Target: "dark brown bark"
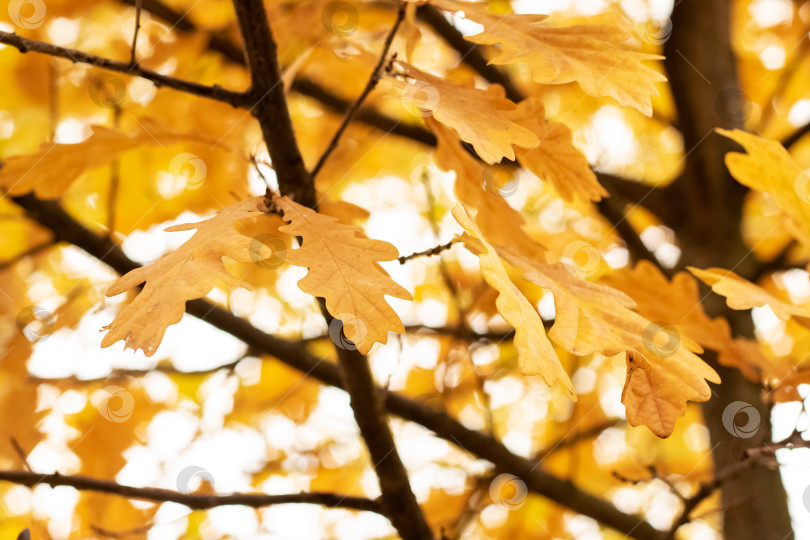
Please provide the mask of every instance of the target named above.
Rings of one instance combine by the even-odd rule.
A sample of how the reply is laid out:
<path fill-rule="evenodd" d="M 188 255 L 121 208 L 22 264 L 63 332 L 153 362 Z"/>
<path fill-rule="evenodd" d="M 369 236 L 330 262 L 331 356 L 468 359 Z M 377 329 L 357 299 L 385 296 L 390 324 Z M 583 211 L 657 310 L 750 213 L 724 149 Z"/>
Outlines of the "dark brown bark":
<path fill-rule="evenodd" d="M 315 190 L 305 166 L 297 144 L 288 108 L 278 60 L 277 47 L 272 34 L 263 2 L 259 0 L 237 0 L 233 2 L 245 47 L 247 63 L 251 76 L 252 86 L 248 93 L 252 98 L 251 112 L 258 121 L 277 177 L 280 192 L 301 204 L 309 207 L 316 207 Z"/>
<path fill-rule="evenodd" d="M 745 277 L 752 277 L 758 265 L 743 242 L 740 232 L 742 204 L 746 189 L 732 178 L 725 167 L 724 157 L 727 152 L 737 150 L 735 143 L 714 132 L 714 128 L 743 128 L 750 109 L 748 98 L 740 91 L 730 36 L 730 0 L 682 0 L 677 3 L 672 16 L 673 31 L 665 46 L 665 65 L 675 101 L 686 153 L 684 175 L 673 184 L 673 225 L 680 240 L 683 253 L 680 266 L 690 265 L 699 267 L 718 266 L 731 269 Z M 719 470 L 741 459 L 746 448 L 757 446 L 769 434 L 768 412 L 760 397 L 760 389 L 744 378 L 739 371 L 721 368 L 713 361 L 724 382 L 715 388 L 716 394 L 703 408 L 711 437 L 715 469 Z M 785 491 L 778 470 L 755 467 L 743 471 L 722 484 L 725 538 L 736 540 L 783 540 L 792 536 Z M 734 437 L 723 423 L 723 412 L 733 401 L 741 401 L 754 405 L 763 421 L 759 434 L 750 438 Z M 707 312 L 728 317 L 735 335 L 751 335 L 751 321 L 749 312 L 731 312 L 720 297 L 711 294 L 705 301 Z M 714 355 L 708 354 L 704 357 L 711 362 Z"/>
<path fill-rule="evenodd" d="M 246 49 L 247 63 L 251 76 L 252 86 L 249 92 L 256 101 L 252 111 L 259 123 L 276 173 L 281 194 L 287 196 L 310 208 L 318 209 L 313 175 L 306 170 L 294 133 L 278 62 L 277 49 L 262 0 L 234 0 L 237 19 Z M 384 512 L 404 540 L 431 540 L 433 535 L 411 489 L 408 474 L 400 458 L 366 358 L 357 351 L 348 351 L 336 344 L 344 387 L 350 395 L 352 409 L 379 481 Z M 384 48 L 380 62 L 382 64 L 394 35 L 404 15 L 402 7 Z M 379 65 L 367 87 L 369 93 L 378 79 Z M 319 300 L 328 325 L 332 321 L 323 300 Z M 339 130 L 329 148 L 336 148 L 342 130 Z M 322 165 L 330 153 L 328 149 L 318 166 Z M 359 110 L 359 103 L 352 110 Z"/>

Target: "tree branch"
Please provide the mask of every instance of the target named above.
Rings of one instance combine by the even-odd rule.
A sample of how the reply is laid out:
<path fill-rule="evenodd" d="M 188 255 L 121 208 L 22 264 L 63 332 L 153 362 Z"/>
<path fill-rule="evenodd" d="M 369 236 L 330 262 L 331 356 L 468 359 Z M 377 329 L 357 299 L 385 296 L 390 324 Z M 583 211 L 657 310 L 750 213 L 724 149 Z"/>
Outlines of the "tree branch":
<path fill-rule="evenodd" d="M 522 101 L 526 96 L 517 87 L 512 79 L 506 75 L 495 66 L 490 64 L 483 55 L 479 46 L 466 40 L 461 32 L 450 23 L 439 10 L 427 4 L 417 8 L 417 16 L 427 24 L 453 48 L 461 55 L 461 59 L 481 76 L 490 82 L 498 84 L 504 87 L 507 97 L 514 102 Z"/>
<path fill-rule="evenodd" d="M 658 540 L 660 533 L 644 520 L 621 512 L 607 501 L 582 491 L 572 484 L 542 470 L 533 461 L 514 454 L 490 435 L 469 429 L 452 417 L 429 406 L 392 392 L 386 392 L 384 396 L 384 405 L 389 412 L 421 425 L 443 439 L 495 465 L 496 469 L 513 474 L 525 482 L 529 490 L 546 497 L 581 514 L 588 516 L 633 538 L 640 540 Z M 298 343 L 289 341 L 264 333 L 246 321 L 202 299 L 187 302 L 186 311 L 249 345 L 252 349 L 274 357 L 283 363 L 327 385 L 344 388 L 336 365 L 314 356 Z M 55 201 L 43 201 L 30 194 L 12 198 L 15 202 L 24 208 L 28 216 L 53 232 L 57 240 L 75 245 L 122 274 L 140 266 L 129 258 L 109 238 L 99 236 L 85 228 L 70 216 Z"/>
<path fill-rule="evenodd" d="M 350 405 L 364 441 L 368 449 L 374 469 L 378 477 L 382 493 L 382 504 L 386 514 L 404 540 L 431 540 L 433 535 L 412 491 L 408 475 L 397 450 L 380 397 L 381 391 L 375 383 L 366 356 L 355 349 L 343 346 L 336 346 L 342 384 L 350 396 Z M 327 312 L 325 300 L 319 298 L 319 305 L 327 323 L 331 328 L 334 318 Z"/>
<path fill-rule="evenodd" d="M 309 179 L 295 136 L 287 104 L 278 58 L 278 53 L 262 0 L 234 0 L 234 6 L 245 48 L 252 85 L 248 93 L 252 101 L 251 112 L 259 122 L 278 181 L 280 191 L 302 205 L 316 209 L 316 199 L 314 185 Z"/>
<path fill-rule="evenodd" d="M 163 86 L 206 98 L 226 103 L 236 107 L 246 107 L 249 102 L 248 94 L 224 89 L 217 85 L 209 86 L 161 74 L 129 63 L 109 59 L 80 51 L 25 38 L 9 32 L 0 31 L 0 43 L 16 47 L 22 54 L 31 51 L 66 59 L 76 63 L 83 63 L 127 75 L 140 77 L 152 82 L 158 87 Z"/>
<path fill-rule="evenodd" d="M 189 494 L 160 488 L 127 486 L 111 481 L 78 475 L 72 476 L 62 475 L 58 473 L 44 474 L 26 471 L 5 470 L 0 472 L 0 481 L 6 481 L 31 487 L 41 484 L 55 486 L 70 486 L 79 490 L 100 492 L 117 495 L 131 499 L 159 502 L 173 502 L 182 504 L 192 509 L 206 509 L 229 505 L 239 505 L 257 508 L 279 504 L 297 503 L 316 504 L 332 508 L 344 508 L 381 513 L 379 501 L 327 492 L 305 492 L 293 494 L 272 495 L 253 493 L 236 493 L 221 495 L 207 495 Z"/>
<path fill-rule="evenodd" d="M 135 7 L 136 11 L 135 22 L 135 26 L 131 48 L 130 57 L 130 66 L 136 66 L 137 64 L 136 53 L 137 43 L 139 31 L 141 27 L 140 22 L 143 0 L 135 0 Z"/>
<path fill-rule="evenodd" d="M 404 264 L 408 261 L 416 258 L 428 256 L 435 256 L 449 249 L 459 241 L 459 237 L 457 237 L 443 244 L 435 246 L 426 250 L 421 251 L 410 254 L 411 255 L 402 256 L 397 259 L 400 264 Z"/>
<path fill-rule="evenodd" d="M 252 82 L 251 94 L 258 100 L 252 112 L 259 121 L 278 179 L 280 192 L 313 209 L 317 209 L 313 176 L 306 172 L 294 134 L 281 79 L 276 47 L 262 0 L 234 0 L 238 22 L 245 43 Z M 340 376 L 344 387 L 350 395 L 353 413 L 369 452 L 379 481 L 385 514 L 404 540 L 431 540 L 433 535 L 411 489 L 408 474 L 400 458 L 382 405 L 366 357 L 355 350 L 337 347 Z M 404 5 L 388 39 L 381 59 L 382 63 L 404 12 Z M 328 326 L 333 322 L 322 298 L 318 298 L 319 304 Z M 369 84 L 369 93 L 378 74 L 378 67 Z"/>
<path fill-rule="evenodd" d="M 340 138 L 353 120 L 358 112 L 364 101 L 377 85 L 381 77 L 381 73 L 394 38 L 404 18 L 406 4 L 403 0 L 400 3 L 394 24 L 386 38 L 380 57 L 365 87 L 357 99 L 347 112 L 344 119 L 317 163 L 310 174 L 313 182 L 331 154 L 338 146 Z"/>
<path fill-rule="evenodd" d="M 787 149 L 799 142 L 803 137 L 810 133 L 810 123 L 809 123 L 799 128 L 790 135 L 784 139 L 783 138 L 782 145 Z"/>
<path fill-rule="evenodd" d="M 764 460 L 774 460 L 776 450 L 785 449 L 810 448 L 810 441 L 803 439 L 800 432 L 794 431 L 789 437 L 781 441 L 771 442 L 760 447 L 746 449 L 743 458 L 719 471 L 715 474 L 711 481 L 702 484 L 692 496 L 684 499 L 684 507 L 678 517 L 673 523 L 668 534 L 665 538 L 667 540 L 674 539 L 676 533 L 679 528 L 690 521 L 690 516 L 696 507 L 716 490 L 721 487 L 724 482 Z"/>

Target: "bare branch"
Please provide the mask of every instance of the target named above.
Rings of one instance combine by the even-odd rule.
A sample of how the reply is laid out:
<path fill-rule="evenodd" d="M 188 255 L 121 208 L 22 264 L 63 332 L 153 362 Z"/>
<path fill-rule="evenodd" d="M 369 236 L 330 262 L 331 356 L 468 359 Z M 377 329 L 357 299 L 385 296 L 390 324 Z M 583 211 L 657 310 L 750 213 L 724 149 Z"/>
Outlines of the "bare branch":
<path fill-rule="evenodd" d="M 332 508 L 344 508 L 381 513 L 379 501 L 327 492 L 306 492 L 291 494 L 273 495 L 254 493 L 236 493 L 220 495 L 207 495 L 189 494 L 160 488 L 127 486 L 111 481 L 78 475 L 70 476 L 57 473 L 44 474 L 27 471 L 4 470 L 0 472 L 0 480 L 32 487 L 42 484 L 53 486 L 68 486 L 85 491 L 92 491 L 117 495 L 131 499 L 159 502 L 175 502 L 193 509 L 206 509 L 229 505 L 239 505 L 257 508 L 279 504 L 297 503 L 316 504 Z"/>
<path fill-rule="evenodd" d="M 225 89 L 217 85 L 209 86 L 164 75 L 139 66 L 98 56 L 80 51 L 25 38 L 12 33 L 0 31 L 0 43 L 17 48 L 21 53 L 36 52 L 70 60 L 75 63 L 83 63 L 127 75 L 136 76 L 151 81 L 158 87 L 163 86 L 206 98 L 226 103 L 236 107 L 248 107 L 249 100 L 246 94 Z"/>
<path fill-rule="evenodd" d="M 382 71 L 395 35 L 404 18 L 406 3 L 401 0 L 397 13 L 394 25 L 387 36 L 378 62 L 375 67 L 365 87 L 358 98 L 349 109 L 345 116 L 343 121 L 334 135 L 326 149 L 313 169 L 311 173 L 311 177 L 313 181 L 322 169 L 332 152 L 337 148 L 340 139 L 343 134 L 356 115 L 365 100 L 377 85 L 382 75 Z"/>
<path fill-rule="evenodd" d="M 259 122 L 278 178 L 280 192 L 313 209 L 317 208 L 313 175 L 307 174 L 294 134 L 281 78 L 276 46 L 262 0 L 234 0 L 237 17 L 245 45 L 252 82 L 251 94 L 257 101 L 252 111 Z M 351 399 L 351 406 L 380 484 L 384 512 L 404 540 L 431 540 L 433 535 L 411 489 L 408 474 L 400 458 L 366 357 L 355 350 L 337 347 L 340 378 Z M 324 300 L 319 298 L 319 304 L 328 326 L 332 321 Z M 386 46 L 387 50 L 401 18 L 395 25 Z"/>
<path fill-rule="evenodd" d="M 403 264 L 408 261 L 417 258 L 427 256 L 435 256 L 449 249 L 458 242 L 459 238 L 454 238 L 446 243 L 418 252 L 416 252 L 406 256 L 402 256 L 397 259 L 400 264 Z"/>
<path fill-rule="evenodd" d="M 278 58 L 277 46 L 273 37 L 263 2 L 259 0 L 234 0 L 234 5 L 246 52 L 249 71 L 251 75 L 252 86 L 249 93 L 252 104 L 249 110 L 259 122 L 278 181 L 280 191 L 302 205 L 315 208 L 316 199 L 314 185 L 309 179 L 295 136 L 285 94 Z"/>
<path fill-rule="evenodd" d="M 457 29 L 445 18 L 443 14 L 431 5 L 427 4 L 418 8 L 417 16 L 426 23 L 452 47 L 461 55 L 461 61 L 465 62 L 481 76 L 490 82 L 498 84 L 504 87 L 507 97 L 511 100 L 517 102 L 522 101 L 525 96 L 517 87 L 512 79 L 504 74 L 495 66 L 489 63 L 483 55 L 479 46 L 466 40 L 461 32 Z"/>
<path fill-rule="evenodd" d="M 666 540 L 674 539 L 676 533 L 679 528 L 690 521 L 690 516 L 696 507 L 707 498 L 727 480 L 750 468 L 762 463 L 773 463 L 775 459 L 775 451 L 782 449 L 810 448 L 810 441 L 803 439 L 801 432 L 795 431 L 789 437 L 777 442 L 771 442 L 759 447 L 747 449 L 742 459 L 717 472 L 712 480 L 701 485 L 693 495 L 685 499 L 682 511 L 671 527 Z"/>
<path fill-rule="evenodd" d="M 373 467 L 378 477 L 382 495 L 382 502 L 385 512 L 402 538 L 406 540 L 431 540 L 433 535 L 412 491 L 408 475 L 397 450 L 380 397 L 381 393 L 374 381 L 366 356 L 351 347 L 336 346 L 342 382 L 350 397 L 350 405 L 364 441 L 369 451 Z M 334 320 L 326 309 L 326 303 L 324 299 L 319 298 L 319 304 L 327 324 L 331 327 Z"/>
<path fill-rule="evenodd" d="M 136 15 L 135 18 L 135 26 L 131 48 L 130 63 L 131 66 L 137 66 L 136 56 L 136 52 L 137 42 L 139 31 L 141 27 L 140 22 L 142 7 L 143 0 L 135 0 Z"/>

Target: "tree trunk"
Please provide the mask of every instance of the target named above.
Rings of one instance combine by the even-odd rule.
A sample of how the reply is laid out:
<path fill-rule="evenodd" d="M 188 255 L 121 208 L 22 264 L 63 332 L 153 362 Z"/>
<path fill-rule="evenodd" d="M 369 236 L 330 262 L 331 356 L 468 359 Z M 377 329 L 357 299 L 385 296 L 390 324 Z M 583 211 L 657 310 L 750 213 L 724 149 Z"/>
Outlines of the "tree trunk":
<path fill-rule="evenodd" d="M 723 159 L 727 152 L 737 150 L 736 144 L 714 132 L 714 128 L 743 128 L 751 103 L 739 88 L 730 33 L 730 0 L 681 0 L 673 10 L 672 33 L 665 45 L 665 63 L 678 114 L 678 126 L 683 136 L 686 155 L 684 173 L 672 188 L 678 199 L 673 201 L 675 219 L 672 223 L 682 243 L 683 254 L 679 267 L 690 265 L 702 268 L 716 266 L 732 269 L 744 277 L 753 278 L 756 262 L 745 246 L 740 234 L 742 203 L 747 189 L 730 177 Z M 711 354 L 705 357 L 717 369 L 723 380 L 703 410 L 711 438 L 715 470 L 722 470 L 726 465 L 739 461 L 745 449 L 760 445 L 770 428 L 767 407 L 762 403 L 759 387 L 746 380 L 739 371 L 719 367 Z M 785 492 L 779 471 L 760 467 L 747 470 L 723 483 L 724 537 L 731 540 L 784 540 L 793 536 Z M 749 438 L 734 436 L 723 424 L 723 412 L 735 400 L 750 404 L 759 412 L 761 423 L 758 431 Z M 735 335 L 749 336 L 753 333 L 749 312 L 733 312 L 726 307 L 722 298 L 712 293 L 704 302 L 710 314 L 727 316 Z"/>

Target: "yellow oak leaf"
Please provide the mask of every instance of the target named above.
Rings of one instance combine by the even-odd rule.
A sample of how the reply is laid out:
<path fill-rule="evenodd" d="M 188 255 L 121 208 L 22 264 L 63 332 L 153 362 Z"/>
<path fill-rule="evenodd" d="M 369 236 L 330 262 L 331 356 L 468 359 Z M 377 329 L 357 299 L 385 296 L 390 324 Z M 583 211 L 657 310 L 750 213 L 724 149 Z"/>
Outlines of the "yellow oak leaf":
<path fill-rule="evenodd" d="M 411 294 L 391 279 L 377 262 L 393 260 L 398 257 L 398 250 L 387 242 L 366 238 L 361 229 L 340 223 L 336 218 L 320 214 L 285 197 L 276 197 L 273 204 L 283 212 L 283 219 L 290 223 L 279 228 L 282 232 L 303 238 L 302 247 L 287 252 L 285 259 L 290 264 L 309 268 L 308 274 L 298 282 L 299 288 L 306 293 L 325 299 L 328 312 L 334 317 L 342 321 L 344 334 L 362 354 L 367 354 L 376 342 L 386 344 L 389 331 L 404 333 L 404 326 L 396 313 L 385 300 L 386 295 L 406 300 L 412 300 Z"/>
<path fill-rule="evenodd" d="M 567 27 L 548 27 L 545 15 L 497 15 L 488 13 L 480 4 L 451 0 L 429 0 L 432 5 L 449 12 L 463 11 L 466 18 L 483 25 L 483 32 L 465 38 L 479 44 L 500 44 L 499 53 L 488 62 L 498 65 L 525 63 L 531 64 L 533 80 L 541 84 L 563 84 L 576 81 L 587 94 L 594 96 L 610 96 L 623 106 L 632 106 L 647 116 L 652 114 L 651 96 L 659 94 L 654 83 L 664 81 L 666 77 L 643 64 L 644 61 L 660 59 L 660 56 L 629 50 L 624 44 L 630 36 L 618 27 L 590 25 L 579 25 Z"/>
<path fill-rule="evenodd" d="M 460 202 L 469 207 L 477 209 L 476 222 L 486 239 L 494 244 L 512 246 L 528 257 L 545 261 L 544 248 L 523 230 L 525 222 L 519 212 L 510 206 L 496 188 L 494 176 L 500 172 L 495 168 L 486 166 L 466 152 L 453 132 L 435 120 L 428 118 L 427 123 L 437 138 L 437 147 L 434 153 L 434 158 L 438 166 L 446 171 L 456 171 L 455 193 Z"/>
<path fill-rule="evenodd" d="M 745 310 L 768 305 L 775 315 L 784 321 L 794 316 L 798 322 L 805 324 L 810 321 L 810 308 L 799 306 L 779 299 L 761 287 L 744 279 L 733 272 L 722 268 L 711 268 L 703 270 L 688 266 L 690 272 L 710 286 L 715 293 L 725 297 L 729 308 L 737 310 Z"/>
<path fill-rule="evenodd" d="M 730 328 L 726 320 L 722 318 L 711 319 L 706 314 L 701 303 L 698 285 L 694 277 L 685 272 L 679 272 L 670 280 L 650 261 L 642 260 L 632 269 L 625 269 L 602 277 L 601 281 L 625 293 L 635 301 L 639 313 L 649 320 L 674 325 L 679 331 L 704 347 L 718 351 L 726 347 L 727 343 L 731 338 Z"/>
<path fill-rule="evenodd" d="M 508 113 L 516 111 L 516 104 L 505 97 L 504 88 L 494 83 L 484 91 L 472 85 L 458 85 L 420 70 L 412 65 L 402 62 L 395 62 L 394 66 L 398 74 L 405 75 L 405 80 L 390 76 L 391 83 L 402 92 L 402 101 L 422 117 L 431 116 L 454 130 L 462 140 L 469 142 L 481 158 L 488 163 L 499 163 L 504 157 L 513 160 L 515 155 L 512 145 L 516 144 L 523 147 L 532 147 L 539 143 L 538 137 L 529 129 L 516 123 Z"/>
<path fill-rule="evenodd" d="M 21 195 L 33 191 L 38 197 L 50 199 L 59 198 L 72 183 L 85 171 L 95 169 L 111 162 L 124 152 L 146 145 L 155 145 L 164 146 L 187 142 L 209 142 L 216 145 L 217 141 L 195 133 L 176 133 L 149 118 L 139 118 L 137 131 L 130 134 L 102 126 L 92 126 L 92 135 L 85 140 L 76 144 L 44 143 L 36 153 L 9 157 L 0 169 L 0 187 L 5 188 L 10 195 Z"/>
<path fill-rule="evenodd" d="M 508 273 L 495 249 L 484 237 L 474 220 L 474 211 L 460 206 L 455 206 L 452 211 L 456 220 L 468 234 L 479 241 L 483 250 L 478 254 L 481 270 L 486 282 L 499 292 L 496 304 L 498 311 L 505 320 L 515 328 L 514 344 L 517 350 L 520 369 L 524 375 L 540 375 L 549 387 L 559 382 L 564 392 L 572 399 L 576 400 L 576 392 L 545 333 L 543 323 L 535 309 L 510 279 Z"/>
<path fill-rule="evenodd" d="M 707 401 L 712 395 L 706 380 L 719 383 L 720 379 L 714 370 L 693 353 L 703 351 L 696 342 L 656 322 L 652 322 L 630 309 L 634 304 L 632 299 L 618 290 L 582 279 L 562 263 L 546 264 L 529 260 L 505 248 L 501 253 L 508 262 L 524 271 L 524 278 L 552 292 L 556 313 L 554 325 L 548 335 L 553 341 L 573 354 L 585 355 L 597 352 L 609 357 L 626 352 L 628 371 L 622 398 L 629 423 L 634 426 L 645 425 L 658 436 L 664 438 L 671 434 L 677 418 L 685 414 L 687 401 Z"/>
<path fill-rule="evenodd" d="M 725 162 L 732 176 L 742 184 L 752 189 L 770 194 L 778 205 L 789 218 L 786 223 L 793 234 L 806 248 L 810 249 L 810 188 L 810 170 L 803 170 L 780 143 L 739 130 L 729 130 L 717 129 L 719 133 L 735 141 L 744 147 L 747 153 L 731 152 L 726 155 Z"/>
<path fill-rule="evenodd" d="M 519 124 L 529 129 L 537 135 L 540 140 L 539 144 L 529 148 L 522 148 L 516 144 L 514 149 L 521 164 L 542 180 L 551 182 L 557 191 L 565 200 L 572 201 L 577 193 L 584 201 L 598 201 L 602 198 L 608 196 L 608 192 L 599 184 L 595 175 L 592 171 L 585 156 L 574 146 L 571 131 L 564 123 L 546 121 L 544 106 L 539 98 L 531 97 L 519 103 L 512 117 Z"/>
<path fill-rule="evenodd" d="M 193 236 L 177 249 L 165 255 L 153 263 L 127 273 L 110 286 L 106 294 L 108 298 L 128 291 L 145 282 L 143 289 L 129 305 L 125 307 L 105 329 L 109 329 L 100 346 L 107 347 L 123 339 L 126 348 L 142 349 L 146 356 L 152 356 L 159 346 L 167 327 L 180 321 L 185 313 L 185 301 L 203 297 L 211 291 L 218 281 L 237 282 L 225 269 L 222 258 L 227 257 L 240 262 L 259 262 L 271 255 L 270 248 L 250 237 L 240 233 L 235 226 L 236 222 L 252 219 L 272 221 L 272 216 L 264 215 L 262 208 L 263 197 L 251 197 L 226 208 L 210 219 L 200 222 L 169 227 L 165 231 L 181 231 L 196 230 Z"/>
<path fill-rule="evenodd" d="M 776 402 L 798 401 L 802 399 L 798 389 L 799 384 L 808 384 L 810 380 L 810 371 L 804 366 L 797 365 L 796 361 L 789 356 L 777 357 L 766 353 L 756 340 L 738 338 L 729 341 L 726 347 L 719 353 L 718 362 L 724 365 L 738 368 L 748 378 L 766 388 L 773 388 L 769 392 L 769 396 Z"/>

